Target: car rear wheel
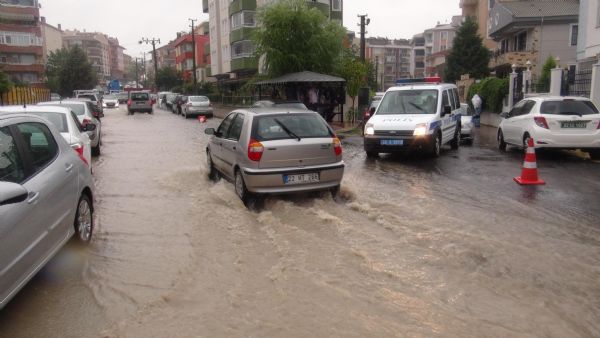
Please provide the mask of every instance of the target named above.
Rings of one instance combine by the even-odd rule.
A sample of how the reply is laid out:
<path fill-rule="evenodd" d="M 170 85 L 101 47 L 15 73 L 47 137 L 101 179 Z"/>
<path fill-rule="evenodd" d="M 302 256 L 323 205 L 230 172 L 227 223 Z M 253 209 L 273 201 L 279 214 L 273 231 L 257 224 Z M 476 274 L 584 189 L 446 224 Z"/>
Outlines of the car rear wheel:
<path fill-rule="evenodd" d="M 439 157 L 441 152 L 441 137 L 439 132 L 436 132 L 434 138 L 434 142 L 433 140 L 431 155 L 434 157 Z"/>
<path fill-rule="evenodd" d="M 79 242 L 86 244 L 90 242 L 94 228 L 93 210 L 91 200 L 87 194 L 82 194 L 79 200 L 76 212 L 74 227 L 75 227 L 75 233 Z"/>
<path fill-rule="evenodd" d="M 248 206 L 252 198 L 252 194 L 247 190 L 241 171 L 238 169 L 235 174 L 235 189 L 236 193 L 238 196 L 246 206 Z"/>
<path fill-rule="evenodd" d="M 461 139 L 461 135 L 460 130 L 461 130 L 461 126 L 457 124 L 456 131 L 455 129 L 455 134 L 453 139 L 450 143 L 450 145 L 453 150 L 457 150 L 459 148 Z"/>
<path fill-rule="evenodd" d="M 499 130 L 498 133 L 498 138 L 497 136 L 498 142 L 498 146 L 499 150 L 504 151 L 506 151 L 507 145 L 507 144 L 504 139 L 502 130 Z"/>

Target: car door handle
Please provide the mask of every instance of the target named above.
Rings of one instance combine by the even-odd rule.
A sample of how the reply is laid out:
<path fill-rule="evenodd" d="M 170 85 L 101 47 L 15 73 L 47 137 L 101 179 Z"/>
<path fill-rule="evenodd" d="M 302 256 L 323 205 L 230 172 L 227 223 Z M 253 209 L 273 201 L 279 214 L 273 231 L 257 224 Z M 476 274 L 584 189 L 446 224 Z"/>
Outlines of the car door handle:
<path fill-rule="evenodd" d="M 73 164 L 65 164 L 65 171 L 67 172 L 71 172 L 74 166 Z"/>
<path fill-rule="evenodd" d="M 29 192 L 28 197 L 27 203 L 30 204 L 36 203 L 39 198 L 39 192 Z"/>

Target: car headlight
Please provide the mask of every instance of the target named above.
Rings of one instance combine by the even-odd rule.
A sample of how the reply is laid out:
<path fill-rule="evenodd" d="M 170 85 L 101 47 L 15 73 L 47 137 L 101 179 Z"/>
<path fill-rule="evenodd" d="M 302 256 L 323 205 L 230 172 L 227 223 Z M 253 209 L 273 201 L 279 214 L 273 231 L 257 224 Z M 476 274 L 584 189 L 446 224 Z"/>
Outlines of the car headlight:
<path fill-rule="evenodd" d="M 365 128 L 365 135 L 374 135 L 375 130 L 374 129 L 373 125 L 371 124 L 367 124 Z"/>
<path fill-rule="evenodd" d="M 427 125 L 425 124 L 417 124 L 413 133 L 414 136 L 422 136 L 427 134 Z"/>

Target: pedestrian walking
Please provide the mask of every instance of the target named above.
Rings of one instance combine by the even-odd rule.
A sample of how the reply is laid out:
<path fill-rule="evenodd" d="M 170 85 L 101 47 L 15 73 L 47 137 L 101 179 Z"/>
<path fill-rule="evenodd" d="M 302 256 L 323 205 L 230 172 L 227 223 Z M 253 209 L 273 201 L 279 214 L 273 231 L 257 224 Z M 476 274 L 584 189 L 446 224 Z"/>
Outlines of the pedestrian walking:
<path fill-rule="evenodd" d="M 480 127 L 480 117 L 482 110 L 482 101 L 481 97 L 477 94 L 476 94 L 472 97 L 471 101 L 475 112 L 475 114 L 473 118 L 473 122 L 476 127 Z"/>

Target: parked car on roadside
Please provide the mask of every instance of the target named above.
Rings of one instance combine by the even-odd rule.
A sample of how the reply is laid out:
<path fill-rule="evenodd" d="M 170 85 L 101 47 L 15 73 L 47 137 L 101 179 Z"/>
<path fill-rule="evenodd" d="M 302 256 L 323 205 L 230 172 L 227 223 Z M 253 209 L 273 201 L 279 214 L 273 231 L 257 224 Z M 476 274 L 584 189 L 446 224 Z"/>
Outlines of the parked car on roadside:
<path fill-rule="evenodd" d="M 211 117 L 213 116 L 213 110 L 212 105 L 208 97 L 204 96 L 188 96 L 187 102 L 183 106 L 182 114 L 185 119 L 189 116 L 197 116 L 201 115 Z"/>
<path fill-rule="evenodd" d="M 119 99 L 117 95 L 118 94 L 110 94 L 103 97 L 103 108 L 119 108 Z"/>
<path fill-rule="evenodd" d="M 369 120 L 371 116 L 371 112 L 374 112 L 380 104 L 381 100 L 373 100 L 367 109 L 363 114 L 363 122 L 365 123 Z"/>
<path fill-rule="evenodd" d="M 509 112 L 500 114 L 503 118 L 497 132 L 498 145 L 501 150 L 506 150 L 508 144 L 526 148 L 527 138 L 533 138 L 535 148 L 571 149 L 580 149 L 588 152 L 591 158 L 600 160 L 600 114 L 598 109 L 591 100 L 581 97 L 570 97 L 541 96 L 527 98 L 517 103 Z"/>
<path fill-rule="evenodd" d="M 410 150 L 419 150 L 428 152 L 435 157 L 439 156 L 442 145 L 449 143 L 452 149 L 458 149 L 460 144 L 461 128 L 461 122 L 460 118 L 462 110 L 460 106 L 458 91 L 456 85 L 439 83 L 439 78 L 427 78 L 417 82 L 407 82 L 389 89 L 376 109 L 372 109 L 371 116 L 364 129 L 364 147 L 367 157 L 376 157 L 380 153 L 392 153 Z M 414 78 L 406 81 L 418 81 Z"/>
<path fill-rule="evenodd" d="M 98 109 L 98 111 L 102 112 L 103 111 L 103 107 L 102 98 L 99 94 L 91 92 L 85 92 L 81 93 L 78 93 L 76 97 L 77 98 L 88 99 L 94 103 Z"/>
<path fill-rule="evenodd" d="M 188 97 L 184 95 L 177 95 L 173 101 L 172 106 L 172 112 L 176 114 L 182 114 L 182 109 L 183 105 L 187 103 L 188 99 Z"/>
<path fill-rule="evenodd" d="M 173 110 L 173 103 L 178 95 L 181 95 L 177 93 L 169 93 L 167 94 L 166 95 L 166 106 L 169 110 Z"/>
<path fill-rule="evenodd" d="M 0 117 L 0 265 L 2 270 L 0 276 L 0 309 L 4 307 L 26 284 L 69 240 L 74 235 L 81 243 L 89 243 L 94 229 L 93 207 L 94 185 L 88 166 L 83 160 L 81 153 L 74 151 L 61 135 L 54 125 L 46 119 L 29 114 L 13 113 L 7 112 L 12 107 L 4 107 Z M 26 108 L 32 112 L 38 110 L 51 110 L 67 112 L 67 108 L 30 106 Z M 67 119 L 66 113 L 55 116 L 57 121 Z"/>
<path fill-rule="evenodd" d="M 217 129 L 207 128 L 204 133 L 212 135 L 206 150 L 210 178 L 216 179 L 221 175 L 234 182 L 236 194 L 246 204 L 261 194 L 271 194 L 292 193 L 306 191 L 330 190 L 334 196 L 338 193 L 344 170 L 341 143 L 331 128 L 319 114 L 310 110 L 271 108 L 250 108 L 233 111 L 225 118 Z"/>
<path fill-rule="evenodd" d="M 102 128 L 100 119 L 103 114 L 93 110 L 98 108 L 90 101 L 86 99 L 71 99 L 58 102 L 53 101 L 49 102 L 41 102 L 37 105 L 44 106 L 59 106 L 66 107 L 73 111 L 76 115 L 80 124 L 86 129 L 91 142 L 91 153 L 95 156 L 101 155 L 102 135 Z M 87 125 L 93 124 L 96 128 L 87 130 Z"/>
<path fill-rule="evenodd" d="M 153 114 L 153 107 L 152 100 L 149 93 L 146 91 L 130 91 L 129 94 L 129 99 L 127 103 L 128 110 L 128 114 L 132 115 L 136 112 L 145 112 Z"/>
<path fill-rule="evenodd" d="M 73 111 L 66 107 L 54 106 L 29 106 L 25 107 L 19 106 L 6 106 L 0 108 L 0 113 L 16 113 L 36 115 L 45 119 L 52 123 L 58 130 L 65 140 L 81 157 L 84 162 L 88 165 L 90 172 L 92 169 L 92 151 L 91 142 L 86 132 L 95 130 L 95 125 L 89 124 L 86 128 L 80 124 L 79 120 Z"/>
<path fill-rule="evenodd" d="M 129 95 L 128 92 L 120 92 L 116 94 L 113 95 L 116 95 L 119 104 L 126 104 L 128 100 Z"/>
<path fill-rule="evenodd" d="M 55 93 L 51 93 L 50 98 L 51 101 L 59 101 L 61 100 L 61 96 L 59 94 Z"/>
<path fill-rule="evenodd" d="M 461 141 L 469 145 L 473 143 L 473 131 L 474 125 L 473 121 L 474 111 L 469 104 L 465 103 L 461 103 L 462 112 L 461 115 Z"/>

